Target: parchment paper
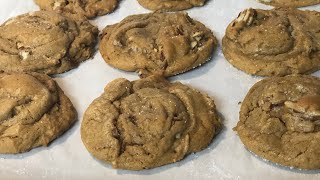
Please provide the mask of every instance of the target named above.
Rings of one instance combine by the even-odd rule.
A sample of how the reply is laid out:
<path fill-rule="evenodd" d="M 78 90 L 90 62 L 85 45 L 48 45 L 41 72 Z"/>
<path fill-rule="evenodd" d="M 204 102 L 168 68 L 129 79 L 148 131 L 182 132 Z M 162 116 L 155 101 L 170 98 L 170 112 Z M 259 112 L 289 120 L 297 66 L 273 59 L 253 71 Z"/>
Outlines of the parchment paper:
<path fill-rule="evenodd" d="M 224 129 L 207 149 L 198 153 L 189 155 L 186 159 L 179 162 L 150 170 L 134 171 L 114 170 L 110 166 L 95 160 L 87 151 L 80 140 L 80 125 L 84 112 L 90 103 L 103 92 L 104 85 L 117 78 L 124 77 L 131 80 L 139 78 L 135 73 L 128 73 L 110 67 L 103 60 L 98 51 L 94 58 L 83 63 L 78 68 L 55 78 L 61 87 L 69 97 L 78 111 L 78 121 L 70 130 L 47 147 L 41 147 L 19 155 L 0 155 L 0 180 L 15 179 L 56 179 L 60 180 L 79 179 L 134 179 L 162 179 L 190 180 L 199 179 L 208 179 L 212 180 L 229 179 L 253 180 L 288 179 L 293 180 L 297 179 L 312 180 L 320 179 L 320 171 L 301 171 L 275 165 L 264 161 L 256 157 L 246 150 L 236 134 L 232 129 L 236 125 L 240 106 L 238 102 L 242 101 L 250 87 L 261 78 L 248 75 L 234 68 L 224 59 L 220 45 L 213 55 L 212 60 L 206 64 L 192 71 L 171 78 L 172 81 L 181 81 L 209 94 L 214 99 L 218 109 L 224 120 Z M 272 7 L 263 5 L 252 0 L 208 0 L 207 4 L 203 7 L 191 9 L 187 11 L 191 17 L 202 22 L 211 29 L 219 40 L 220 44 L 227 25 L 243 10 L 250 7 L 268 9 Z M 98 26 L 100 30 L 109 24 L 117 23 L 128 15 L 149 12 L 138 4 L 136 0 L 122 0 L 118 8 L 114 13 L 92 20 L 92 23 Z M 0 0 L 0 24 L 10 17 L 39 9 L 31 0 Z M 320 5 L 302 9 L 311 9 L 320 11 Z M 320 76 L 319 72 L 313 75 Z"/>

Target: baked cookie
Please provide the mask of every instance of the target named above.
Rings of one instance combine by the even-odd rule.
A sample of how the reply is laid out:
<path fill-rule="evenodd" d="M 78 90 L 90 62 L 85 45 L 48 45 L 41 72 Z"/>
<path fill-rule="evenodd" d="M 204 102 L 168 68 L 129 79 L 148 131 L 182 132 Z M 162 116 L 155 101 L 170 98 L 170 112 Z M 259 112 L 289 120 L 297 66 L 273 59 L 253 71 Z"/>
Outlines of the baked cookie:
<path fill-rule="evenodd" d="M 23 74 L 10 74 L 0 73 L 0 153 L 19 153 L 24 152 L 39 146 L 46 146 L 65 131 L 69 129 L 76 119 L 76 112 L 72 104 L 59 87 L 51 78 L 46 75 L 37 73 Z"/>
<path fill-rule="evenodd" d="M 101 160 L 111 164 L 115 168 L 135 170 L 149 169 L 178 161 L 182 159 L 188 154 L 199 151 L 207 147 L 221 127 L 221 123 L 217 115 L 214 102 L 206 95 L 198 91 L 180 83 L 170 83 L 164 79 L 156 76 L 150 76 L 143 79 L 131 82 L 123 78 L 114 80 L 106 86 L 103 94 L 93 102 L 85 112 L 81 127 L 81 134 L 82 140 L 87 149 L 92 155 Z"/>
<path fill-rule="evenodd" d="M 320 0 L 257 0 L 260 2 L 264 4 L 265 4 L 277 7 L 300 7 L 313 5 L 318 4 L 320 4 Z"/>
<path fill-rule="evenodd" d="M 88 59 L 93 55 L 98 33 L 97 28 L 91 25 L 87 20 L 79 19 L 71 19 L 53 12 L 43 11 L 38 11 L 18 16 L 9 20 L 0 26 L 0 71 L 5 72 L 38 72 L 48 74 L 62 73 L 75 67 L 81 62 Z"/>
<path fill-rule="evenodd" d="M 88 18 L 93 18 L 97 16 L 101 16 L 112 12 L 116 8 L 118 4 L 118 0 L 34 0 L 35 3 L 43 10 L 54 10 L 58 12 L 63 13 L 67 12 L 69 13 L 80 14 L 87 17 Z"/>
<path fill-rule="evenodd" d="M 238 18 L 233 21 L 228 27 L 225 35 L 223 39 L 223 52 L 226 58 L 233 66 L 250 74 L 265 76 L 272 76 L 277 75 L 281 76 L 291 74 L 308 74 L 320 69 L 320 13 L 315 11 L 303 11 L 295 9 L 275 9 L 271 10 L 247 9 L 239 14 Z"/>
<path fill-rule="evenodd" d="M 197 7 L 202 6 L 205 4 L 205 0 L 138 0 L 139 4 L 145 8 L 152 10 L 160 10 L 171 11 L 175 11 L 189 9 L 193 7 Z"/>
<path fill-rule="evenodd" d="M 114 25 L 108 26 L 104 29 L 101 35 L 101 41 L 99 48 L 101 54 L 105 61 L 112 66 L 125 71 L 137 71 L 140 75 L 145 76 L 156 72 L 163 73 L 164 76 L 172 76 L 187 71 L 200 65 L 209 60 L 217 41 L 211 31 L 199 22 L 192 19 L 185 13 L 151 13 L 147 14 L 133 15 L 126 18 L 119 23 Z"/>
<path fill-rule="evenodd" d="M 261 157 L 276 163 L 287 166 L 303 169 L 320 169 L 320 79 L 316 77 L 301 75 L 292 75 L 290 76 L 269 78 L 256 83 L 249 91 L 242 104 L 240 114 L 240 120 L 235 128 L 245 146 L 251 151 Z"/>

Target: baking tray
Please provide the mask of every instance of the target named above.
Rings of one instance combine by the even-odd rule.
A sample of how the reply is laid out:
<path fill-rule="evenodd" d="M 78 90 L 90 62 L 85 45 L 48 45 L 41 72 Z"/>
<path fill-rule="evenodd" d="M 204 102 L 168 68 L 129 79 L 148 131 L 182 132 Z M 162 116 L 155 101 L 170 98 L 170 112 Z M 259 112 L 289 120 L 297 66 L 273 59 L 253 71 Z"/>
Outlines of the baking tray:
<path fill-rule="evenodd" d="M 202 151 L 188 156 L 183 161 L 149 170 L 137 171 L 115 170 L 109 165 L 102 163 L 91 156 L 82 144 L 80 136 L 80 125 L 84 112 L 90 103 L 103 92 L 104 85 L 115 79 L 123 77 L 132 80 L 139 78 L 136 74 L 121 71 L 108 66 L 97 51 L 94 58 L 83 63 L 77 68 L 54 78 L 72 101 L 78 113 L 78 121 L 70 130 L 47 147 L 42 147 L 34 149 L 29 152 L 17 155 L 0 155 L 0 180 L 15 179 L 57 179 L 62 180 L 79 179 L 142 179 L 176 179 L 183 180 L 206 179 L 214 180 L 227 179 L 234 180 L 238 179 L 249 180 L 288 179 L 293 180 L 297 179 L 312 180 L 320 179 L 320 171 L 302 171 L 279 166 L 266 162 L 247 151 L 232 128 L 237 124 L 240 104 L 250 87 L 262 78 L 249 75 L 232 67 L 225 59 L 221 50 L 221 40 L 228 24 L 237 16 L 239 12 L 249 7 L 267 9 L 273 8 L 250 0 L 208 0 L 204 7 L 194 8 L 187 11 L 191 17 L 202 22 L 213 31 L 220 44 L 218 48 L 214 53 L 211 61 L 200 67 L 186 73 L 170 78 L 173 81 L 180 81 L 209 94 L 215 101 L 217 108 L 223 119 L 224 128 L 209 147 Z M 97 18 L 91 21 L 102 30 L 106 25 L 116 23 L 129 15 L 150 12 L 139 5 L 136 0 L 122 0 L 118 8 L 114 13 Z M 31 0 L 0 0 L 0 22 L 17 15 L 39 9 Z M 302 9 L 320 10 L 320 5 Z M 313 74 L 319 77 L 320 72 Z"/>

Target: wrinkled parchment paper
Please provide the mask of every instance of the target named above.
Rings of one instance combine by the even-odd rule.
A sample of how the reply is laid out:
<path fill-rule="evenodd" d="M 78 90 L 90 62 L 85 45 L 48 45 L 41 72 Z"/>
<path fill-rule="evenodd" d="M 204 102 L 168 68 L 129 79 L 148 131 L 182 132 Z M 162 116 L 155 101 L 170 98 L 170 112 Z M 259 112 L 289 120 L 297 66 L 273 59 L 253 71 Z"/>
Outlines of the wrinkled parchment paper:
<path fill-rule="evenodd" d="M 84 179 L 129 179 L 137 180 L 152 179 L 201 180 L 208 179 L 213 180 L 228 179 L 232 180 L 239 179 L 243 180 L 296 179 L 312 180 L 320 179 L 320 171 L 301 171 L 275 165 L 256 157 L 246 150 L 236 134 L 232 129 L 236 125 L 240 106 L 238 102 L 242 101 L 250 87 L 261 78 L 248 75 L 234 68 L 224 59 L 220 45 L 213 55 L 212 60 L 206 64 L 192 71 L 171 78 L 172 82 L 177 80 L 190 85 L 209 94 L 214 99 L 218 109 L 224 120 L 224 129 L 207 149 L 198 153 L 189 155 L 186 159 L 179 162 L 150 170 L 146 170 L 137 172 L 133 171 L 115 170 L 110 166 L 96 160 L 87 152 L 80 139 L 80 124 L 85 110 L 92 101 L 102 93 L 105 85 L 116 78 L 124 77 L 131 80 L 139 78 L 135 73 L 128 73 L 109 67 L 103 60 L 98 51 L 93 58 L 83 63 L 78 68 L 55 78 L 59 84 L 74 104 L 78 112 L 78 121 L 70 130 L 47 147 L 41 147 L 19 155 L 0 155 L 0 179 L 6 180 L 11 179 L 53 179 L 64 180 L 75 179 L 79 180 Z M 219 40 L 220 44 L 227 25 L 243 10 L 250 7 L 268 9 L 272 7 L 263 5 L 252 0 L 208 0 L 204 7 L 196 8 L 187 11 L 191 17 L 202 22 L 211 29 Z M 136 0 L 122 0 L 118 8 L 114 13 L 94 19 L 92 23 L 98 26 L 100 30 L 109 24 L 117 23 L 128 15 L 149 12 L 138 4 Z M 10 17 L 39 9 L 31 0 L 0 0 L 0 24 Z M 320 11 L 320 5 L 302 9 L 311 9 Z M 320 72 L 313 74 L 320 77 Z"/>

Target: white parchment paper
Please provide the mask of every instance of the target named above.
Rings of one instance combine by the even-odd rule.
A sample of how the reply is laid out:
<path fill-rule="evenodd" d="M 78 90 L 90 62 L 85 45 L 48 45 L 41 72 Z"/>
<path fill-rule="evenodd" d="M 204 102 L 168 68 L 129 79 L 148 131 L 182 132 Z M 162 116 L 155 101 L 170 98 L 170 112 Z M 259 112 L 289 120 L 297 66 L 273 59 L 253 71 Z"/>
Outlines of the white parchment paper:
<path fill-rule="evenodd" d="M 131 80 L 139 78 L 135 73 L 127 73 L 110 67 L 103 60 L 98 51 L 93 59 L 81 64 L 79 68 L 54 78 L 69 97 L 78 111 L 78 122 L 66 133 L 55 141 L 48 147 L 41 147 L 19 155 L 0 155 L 0 180 L 15 179 L 57 179 L 61 180 L 78 179 L 127 179 L 160 179 L 172 179 L 181 180 L 208 179 L 213 180 L 228 179 L 233 180 L 237 179 L 246 180 L 294 179 L 314 180 L 320 180 L 320 171 L 301 171 L 278 166 L 264 161 L 254 156 L 246 150 L 232 128 L 237 124 L 239 108 L 238 102 L 242 101 L 250 87 L 261 78 L 248 75 L 234 68 L 224 59 L 220 45 L 213 55 L 212 61 L 190 72 L 173 77 L 172 81 L 178 80 L 207 93 L 214 98 L 216 105 L 224 120 L 225 127 L 210 146 L 202 152 L 190 155 L 185 159 L 179 162 L 150 170 L 146 170 L 137 172 L 133 171 L 115 170 L 110 166 L 95 160 L 87 151 L 80 140 L 80 124 L 85 110 L 92 101 L 102 93 L 105 85 L 116 78 L 124 77 Z M 228 24 L 243 10 L 250 7 L 268 9 L 272 7 L 263 5 L 252 0 L 208 0 L 207 4 L 203 7 L 191 9 L 187 11 L 191 17 L 202 22 L 214 32 L 220 43 Z M 100 30 L 109 24 L 117 23 L 128 15 L 150 12 L 139 5 L 136 0 L 122 0 L 118 8 L 114 13 L 94 19 L 92 23 L 98 26 Z M 10 17 L 39 9 L 31 0 L 0 0 L 0 24 Z M 311 9 L 320 11 L 320 5 L 302 9 Z M 320 76 L 319 72 L 313 75 Z"/>

